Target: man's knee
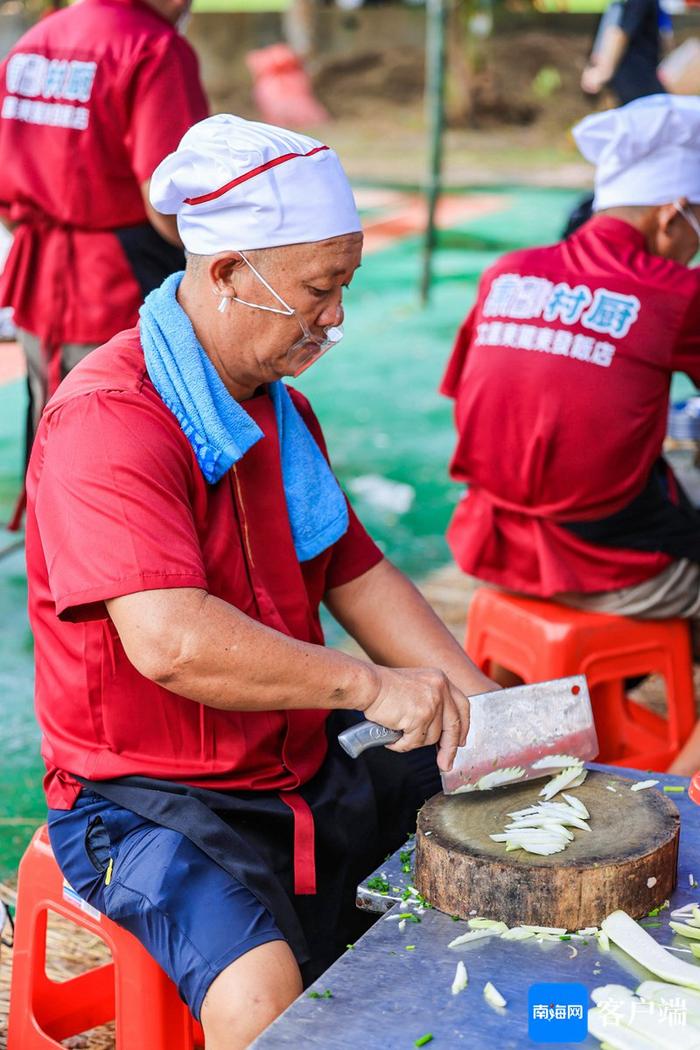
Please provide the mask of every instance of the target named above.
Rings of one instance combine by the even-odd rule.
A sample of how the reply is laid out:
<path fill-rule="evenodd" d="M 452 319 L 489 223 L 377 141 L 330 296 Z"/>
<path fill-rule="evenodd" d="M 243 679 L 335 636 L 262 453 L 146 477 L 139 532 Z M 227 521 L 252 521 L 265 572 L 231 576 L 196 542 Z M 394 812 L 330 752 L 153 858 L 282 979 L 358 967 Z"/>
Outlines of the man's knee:
<path fill-rule="evenodd" d="M 225 1047 L 229 1050 L 242 1050 L 295 1000 L 302 990 L 301 976 L 295 959 L 287 943 L 282 940 L 275 940 L 255 947 L 233 962 L 214 979 L 205 996 L 201 1011 L 201 1020 L 207 1041 L 206 1045 L 214 1050 Z"/>

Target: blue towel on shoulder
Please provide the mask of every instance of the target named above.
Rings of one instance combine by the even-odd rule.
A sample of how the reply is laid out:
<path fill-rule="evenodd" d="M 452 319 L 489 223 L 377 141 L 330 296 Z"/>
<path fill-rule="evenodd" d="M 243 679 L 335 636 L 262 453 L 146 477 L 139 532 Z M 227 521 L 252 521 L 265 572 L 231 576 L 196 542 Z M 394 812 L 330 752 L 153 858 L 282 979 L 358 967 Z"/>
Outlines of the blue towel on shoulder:
<path fill-rule="evenodd" d="M 148 374 L 163 401 L 174 415 L 193 449 L 207 483 L 214 484 L 263 436 L 263 432 L 245 410 L 230 394 L 198 340 L 188 317 L 177 302 L 176 295 L 183 273 L 179 272 L 168 277 L 161 286 L 149 294 L 140 310 L 140 333 Z M 275 408 L 284 490 L 293 540 L 299 562 L 308 561 L 337 541 L 347 530 L 349 522 L 346 500 L 322 452 L 293 403 L 285 385 L 279 381 L 269 385 L 268 389 Z"/>

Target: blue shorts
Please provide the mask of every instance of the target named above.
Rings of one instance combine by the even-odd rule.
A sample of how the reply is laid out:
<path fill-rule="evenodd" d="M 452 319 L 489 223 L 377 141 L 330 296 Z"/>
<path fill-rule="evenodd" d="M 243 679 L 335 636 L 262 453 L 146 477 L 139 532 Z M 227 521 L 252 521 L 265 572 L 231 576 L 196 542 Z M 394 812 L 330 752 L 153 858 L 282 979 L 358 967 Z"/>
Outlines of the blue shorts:
<path fill-rule="evenodd" d="M 84 789 L 72 810 L 49 810 L 49 834 L 55 857 L 68 882 L 78 894 L 105 915 L 134 934 L 175 983 L 181 996 L 197 1020 L 200 1016 L 202 1002 L 211 983 L 229 964 L 259 944 L 284 939 L 271 914 L 246 887 L 229 875 L 183 835 L 153 823 Z M 111 858 L 112 868 L 109 886 L 105 880 Z"/>

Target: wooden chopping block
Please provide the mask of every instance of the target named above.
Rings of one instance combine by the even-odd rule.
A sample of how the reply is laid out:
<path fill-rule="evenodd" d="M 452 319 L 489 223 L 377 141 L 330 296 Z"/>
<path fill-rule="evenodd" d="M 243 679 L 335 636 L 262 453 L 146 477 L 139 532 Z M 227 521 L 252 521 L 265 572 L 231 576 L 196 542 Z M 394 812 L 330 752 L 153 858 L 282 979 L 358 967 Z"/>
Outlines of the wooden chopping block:
<path fill-rule="evenodd" d="M 680 821 L 676 806 L 661 792 L 653 788 L 631 792 L 632 780 L 591 770 L 583 785 L 569 792 L 583 802 L 590 814 L 590 832 L 571 827 L 575 837 L 563 852 L 545 857 L 518 851 L 506 852 L 504 843 L 491 841 L 490 834 L 501 833 L 512 819 L 507 815 L 542 800 L 538 794 L 544 781 L 538 780 L 516 787 L 454 795 L 437 794 L 424 805 L 418 816 L 415 858 L 415 886 L 434 907 L 466 919 L 472 914 L 505 922 L 510 926 L 521 924 L 554 926 L 574 930 L 600 925 L 605 916 L 620 908 L 636 919 L 669 898 L 676 883 Z"/>

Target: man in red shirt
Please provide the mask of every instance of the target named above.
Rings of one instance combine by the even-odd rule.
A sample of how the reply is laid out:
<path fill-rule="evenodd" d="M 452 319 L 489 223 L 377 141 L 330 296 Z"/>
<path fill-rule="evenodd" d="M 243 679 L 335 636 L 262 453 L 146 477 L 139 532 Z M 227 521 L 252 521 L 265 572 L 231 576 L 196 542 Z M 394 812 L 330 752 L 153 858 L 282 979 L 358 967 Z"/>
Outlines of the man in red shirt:
<path fill-rule="evenodd" d="M 24 35 L 0 66 L 0 217 L 14 231 L 14 242 L 0 280 L 0 305 L 11 306 L 27 361 L 29 398 L 28 446 L 47 398 L 70 368 L 98 344 L 136 322 L 138 306 L 148 292 L 183 264 L 182 249 L 173 220 L 156 214 L 148 202 L 149 179 L 158 163 L 173 149 L 189 126 L 207 115 L 208 110 L 193 50 L 175 28 L 191 0 L 83 0 L 40 21 Z"/>
<path fill-rule="evenodd" d="M 455 558 L 464 571 L 505 588 L 604 611 L 646 617 L 700 617 L 700 517 L 687 503 L 661 453 L 665 434 L 671 374 L 678 369 L 700 383 L 700 273 L 688 266 L 700 243 L 700 99 L 658 95 L 585 119 L 574 132 L 585 157 L 597 164 L 595 216 L 566 241 L 550 246 L 515 252 L 499 260 L 482 276 L 475 305 L 461 329 L 441 389 L 456 400 L 457 443 L 450 475 L 469 486 L 454 515 L 447 535 Z M 699 735 L 672 768 L 685 773 L 700 764 Z"/>
<path fill-rule="evenodd" d="M 168 972 L 205 1031 L 207 1050 L 242 1049 L 362 931 L 354 904 L 356 883 L 411 831 L 417 806 L 439 788 L 433 743 L 442 769 L 449 768 L 468 728 L 468 695 L 491 687 L 409 581 L 386 561 L 351 510 L 330 469 L 320 428 L 306 399 L 279 381 L 309 366 L 342 336 L 342 294 L 360 261 L 362 234 L 350 187 L 333 151 L 310 138 L 227 115 L 196 124 L 153 175 L 153 205 L 177 218 L 188 256 L 186 273 L 171 275 L 142 306 L 140 326 L 117 336 L 78 365 L 51 400 L 39 426 L 28 473 L 27 552 L 30 615 L 35 641 L 37 714 L 42 727 L 51 842 L 65 877 L 79 894 L 135 934 Z M 352 710 L 404 733 L 398 744 L 353 761 L 337 748 L 337 734 Z M 370 663 L 325 648 L 318 612 L 321 601 L 369 654 Z"/>

